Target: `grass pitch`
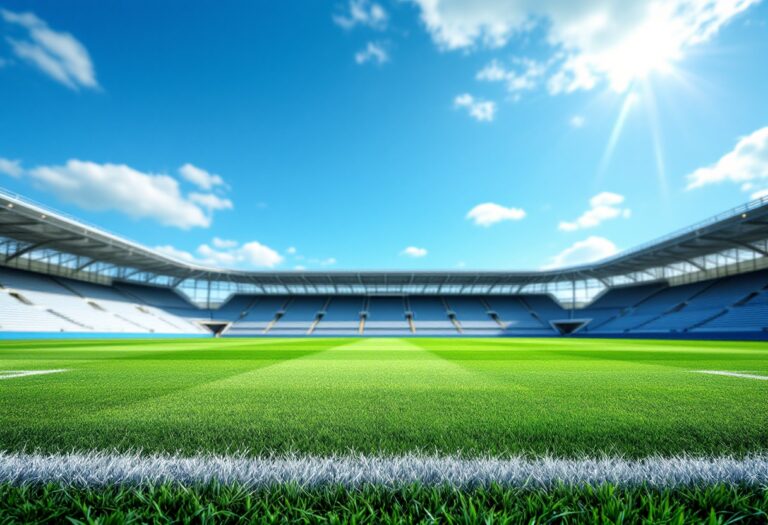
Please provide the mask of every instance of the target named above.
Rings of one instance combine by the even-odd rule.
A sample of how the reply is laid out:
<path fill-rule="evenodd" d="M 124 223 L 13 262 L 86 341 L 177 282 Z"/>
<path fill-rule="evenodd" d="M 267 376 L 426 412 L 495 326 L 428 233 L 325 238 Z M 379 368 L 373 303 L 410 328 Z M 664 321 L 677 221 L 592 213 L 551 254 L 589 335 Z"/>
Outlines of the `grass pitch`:
<path fill-rule="evenodd" d="M 436 454 L 584 457 L 606 454 L 640 458 L 653 455 L 743 455 L 768 451 L 768 381 L 694 372 L 712 370 L 768 376 L 768 344 L 760 343 L 547 339 L 233 339 L 226 340 L 0 341 L 0 371 L 66 370 L 58 373 L 0 379 L 0 451 L 136 450 L 180 454 L 244 452 L 254 455 L 291 452 L 314 454 L 397 454 L 418 451 Z"/>
<path fill-rule="evenodd" d="M 599 487 L 562 487 L 547 491 L 503 488 L 496 486 L 461 492 L 442 487 L 406 486 L 396 490 L 368 487 L 358 491 L 349 491 L 339 487 L 327 487 L 309 490 L 291 486 L 272 487 L 255 491 L 235 485 L 205 485 L 191 489 L 172 485 L 134 488 L 106 487 L 91 489 L 54 485 L 18 487 L 0 484 L 0 523 L 68 523 L 76 524 L 161 523 L 260 523 L 397 524 L 420 523 L 502 524 L 573 523 L 616 524 L 737 524 L 765 523 L 768 519 L 768 489 L 749 489 L 725 485 L 657 491 L 639 487 L 629 489 L 607 485 Z"/>

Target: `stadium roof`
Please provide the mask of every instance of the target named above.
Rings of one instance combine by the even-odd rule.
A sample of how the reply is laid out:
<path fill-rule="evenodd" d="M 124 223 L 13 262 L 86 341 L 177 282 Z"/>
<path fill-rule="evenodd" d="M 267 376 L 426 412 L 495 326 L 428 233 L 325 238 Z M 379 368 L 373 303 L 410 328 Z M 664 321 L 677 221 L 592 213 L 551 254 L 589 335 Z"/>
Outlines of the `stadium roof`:
<path fill-rule="evenodd" d="M 0 189 L 0 264 L 19 266 L 20 260 L 32 260 L 32 254 L 43 254 L 35 260 L 61 266 L 66 255 L 68 276 L 85 278 L 89 275 L 103 273 L 111 279 L 130 280 L 175 286 L 187 280 L 198 280 L 247 284 L 263 290 L 323 287 L 430 287 L 470 288 L 504 286 L 525 286 L 538 283 L 573 282 L 594 279 L 607 284 L 616 284 L 614 277 L 646 272 L 650 269 L 682 263 L 704 270 L 699 258 L 732 250 L 750 252 L 753 259 L 768 256 L 765 245 L 768 238 L 768 198 L 755 200 L 668 235 L 596 263 L 560 269 L 523 271 L 249 271 L 212 268 L 176 259 L 29 200 L 19 195 Z M 59 254 L 57 261 L 51 261 L 53 254 Z"/>

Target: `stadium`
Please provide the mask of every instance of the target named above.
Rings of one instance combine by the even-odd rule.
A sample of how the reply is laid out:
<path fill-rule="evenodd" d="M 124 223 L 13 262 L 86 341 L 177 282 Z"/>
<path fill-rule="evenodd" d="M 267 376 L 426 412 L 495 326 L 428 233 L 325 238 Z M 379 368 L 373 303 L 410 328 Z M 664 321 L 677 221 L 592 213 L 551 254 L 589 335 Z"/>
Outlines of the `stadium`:
<path fill-rule="evenodd" d="M 0 280 L 3 305 L 2 330 L 9 337 L 151 335 L 246 337 L 537 337 L 580 336 L 752 340 L 768 340 L 768 197 L 753 201 L 596 264 L 552 271 L 516 272 L 243 272 L 201 267 L 175 260 L 5 191 L 0 192 L 0 232 L 4 260 Z"/>
<path fill-rule="evenodd" d="M 445 517 L 464 510 L 447 487 L 517 486 L 519 505 L 542 487 L 547 498 L 574 498 L 579 506 L 586 495 L 558 484 L 625 486 L 620 512 L 654 512 L 659 489 L 708 502 L 723 490 L 768 483 L 768 461 L 760 454 L 767 444 L 766 349 L 748 341 L 768 340 L 768 199 L 756 200 L 597 264 L 553 271 L 517 272 L 244 272 L 202 267 L 178 261 L 6 191 L 0 195 L 0 235 L 4 259 L 0 279 L 3 378 L 20 382 L 0 391 L 6 410 L 0 440 L 7 449 L 0 457 L 0 475 L 17 483 L 69 481 L 118 487 L 104 498 L 119 498 L 127 483 L 220 483 L 262 487 L 291 504 L 261 507 L 259 512 L 305 512 L 282 487 L 367 486 L 377 494 L 347 492 L 353 506 L 380 497 L 379 505 L 396 509 L 398 498 L 424 498 L 422 485 L 438 487 L 440 500 L 453 502 Z M 480 495 L 494 505 L 509 489 Z M 316 488 L 309 493 L 322 500 L 328 493 Z M 605 494 L 592 504 L 610 505 Z"/>
<path fill-rule="evenodd" d="M 768 0 L 376 0 L 200 2 L 97 2 L 0 0 L 0 524 L 268 523 L 313 524 L 699 524 L 768 523 L 768 104 Z"/>

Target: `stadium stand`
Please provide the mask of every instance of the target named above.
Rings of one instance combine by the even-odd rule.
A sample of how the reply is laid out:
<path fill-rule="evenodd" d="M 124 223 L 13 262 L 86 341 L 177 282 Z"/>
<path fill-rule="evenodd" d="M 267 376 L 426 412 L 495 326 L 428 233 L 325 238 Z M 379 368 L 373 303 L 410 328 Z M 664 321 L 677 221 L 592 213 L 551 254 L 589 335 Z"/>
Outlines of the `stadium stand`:
<path fill-rule="evenodd" d="M 415 296 L 409 299 L 410 309 L 416 334 L 421 335 L 456 335 L 457 332 L 461 333 L 460 325 L 454 316 L 450 316 L 446 301 L 443 298 L 426 296 L 426 297 Z"/>
<path fill-rule="evenodd" d="M 746 332 L 754 332 L 758 333 L 768 328 L 768 292 L 763 291 L 751 295 L 748 299 L 739 302 L 726 309 L 722 314 L 694 329 L 695 332 L 731 332 L 735 333 Z"/>
<path fill-rule="evenodd" d="M 768 273 L 761 271 L 673 287 L 658 287 L 654 290 L 640 290 L 641 287 L 628 288 L 620 293 L 627 299 L 626 306 L 620 315 L 592 328 L 588 326 L 586 332 L 601 334 L 619 333 L 640 334 L 668 334 L 685 332 L 740 331 L 760 332 L 768 323 L 768 316 L 760 317 L 761 309 L 754 304 L 748 307 L 749 300 L 760 297 L 762 288 L 768 281 Z M 647 291 L 651 292 L 633 305 L 631 300 L 642 296 Z M 589 316 L 591 308 L 584 311 L 585 316 Z"/>
<path fill-rule="evenodd" d="M 375 336 L 403 336 L 412 335 L 412 326 L 406 315 L 406 304 L 403 296 L 372 296 L 367 299 L 360 321 L 360 334 Z"/>
<path fill-rule="evenodd" d="M 550 298 L 547 302 L 536 296 L 517 296 L 497 297 L 493 296 L 486 299 L 491 311 L 504 327 L 504 335 L 530 336 L 543 335 L 552 335 L 556 332 L 548 323 L 548 319 L 564 317 L 562 310 Z M 532 309 L 531 302 L 542 307 L 543 318 Z"/>
<path fill-rule="evenodd" d="M 265 297 L 257 298 L 246 311 L 241 313 L 239 319 L 233 321 L 233 323 L 225 333 L 229 335 L 250 336 L 264 335 L 268 333 L 277 321 L 283 314 L 290 300 L 287 296 L 269 296 Z"/>
<path fill-rule="evenodd" d="M 272 335 L 298 336 L 311 334 L 314 329 L 320 313 L 328 302 L 328 297 L 297 297 L 289 301 L 285 309 L 285 313 L 277 319 L 271 330 Z"/>
<path fill-rule="evenodd" d="M 241 317 L 245 316 L 256 303 L 259 298 L 252 296 L 235 294 L 227 302 L 218 309 L 208 310 L 203 310 L 208 318 L 215 321 L 234 322 L 238 321 Z"/>
<path fill-rule="evenodd" d="M 319 336 L 344 336 L 359 335 L 361 320 L 361 312 L 365 310 L 364 298 L 359 296 L 335 296 L 329 297 L 329 301 L 326 306 L 325 311 L 318 323 L 313 333 Z"/>
<path fill-rule="evenodd" d="M 572 268 L 526 272 L 252 272 L 208 268 L 175 259 L 80 222 L 0 189 L 0 332 L 26 334 L 151 334 L 247 336 L 509 336 L 678 337 L 768 339 L 768 199 L 759 199 L 604 261 Z M 577 290 L 595 287 L 595 293 L 577 301 Z M 214 302 L 212 293 L 222 291 Z"/>
<path fill-rule="evenodd" d="M 504 325 L 490 315 L 490 309 L 481 297 L 450 296 L 445 298 L 446 303 L 449 311 L 453 312 L 457 321 L 461 327 L 461 331 L 464 335 L 485 336 L 495 336 L 502 335 L 501 331 Z"/>
<path fill-rule="evenodd" d="M 598 331 L 606 327 L 611 328 L 628 309 L 664 288 L 657 284 L 640 286 L 626 286 L 607 290 L 604 294 L 601 295 L 586 308 L 579 312 L 578 317 L 592 319 L 584 328 L 584 332 Z"/>
<path fill-rule="evenodd" d="M 207 333 L 198 325 L 140 300 L 123 294 L 115 287 L 110 287 L 5 268 L 0 268 L 0 301 L 2 313 L 0 320 L 0 331 L 123 333 L 192 334 Z M 172 295 L 183 301 L 171 290 L 150 289 L 147 294 L 161 297 L 166 294 Z M 187 307 L 193 306 L 186 302 Z"/>
<path fill-rule="evenodd" d="M 548 295 L 490 296 L 280 296 L 234 295 L 218 309 L 200 309 L 171 290 L 122 284 L 107 286 L 0 267 L 0 331 L 18 332 L 204 334 L 206 324 L 213 321 L 227 324 L 224 336 L 414 336 L 552 336 L 557 334 L 551 323 L 570 318 L 584 321 L 583 335 L 652 335 L 661 337 L 679 334 L 764 334 L 768 329 L 768 270 L 675 286 L 661 284 L 626 286 L 609 290 L 583 309 L 565 310 Z"/>

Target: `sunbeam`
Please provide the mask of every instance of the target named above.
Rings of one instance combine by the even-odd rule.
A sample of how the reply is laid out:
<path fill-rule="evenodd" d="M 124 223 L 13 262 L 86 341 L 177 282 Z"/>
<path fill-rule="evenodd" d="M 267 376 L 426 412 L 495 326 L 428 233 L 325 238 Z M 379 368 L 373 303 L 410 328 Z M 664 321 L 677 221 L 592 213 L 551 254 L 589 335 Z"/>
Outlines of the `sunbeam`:
<path fill-rule="evenodd" d="M 661 127 L 659 123 L 658 110 L 654 90 L 647 78 L 643 83 L 643 87 L 644 101 L 647 106 L 646 115 L 648 119 L 653 142 L 658 184 L 659 184 L 659 190 L 665 202 L 668 200 L 668 187 L 666 175 Z"/>
<path fill-rule="evenodd" d="M 598 171 L 598 181 L 601 181 L 613 155 L 615 147 L 620 137 L 631 108 L 636 104 L 638 97 L 634 90 L 630 90 L 626 96 L 623 103 L 617 119 L 612 130 L 608 143 L 601 159 Z"/>

